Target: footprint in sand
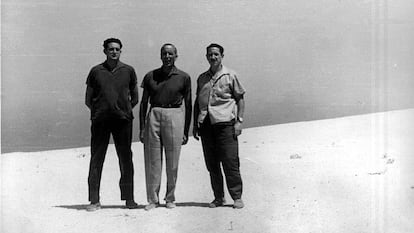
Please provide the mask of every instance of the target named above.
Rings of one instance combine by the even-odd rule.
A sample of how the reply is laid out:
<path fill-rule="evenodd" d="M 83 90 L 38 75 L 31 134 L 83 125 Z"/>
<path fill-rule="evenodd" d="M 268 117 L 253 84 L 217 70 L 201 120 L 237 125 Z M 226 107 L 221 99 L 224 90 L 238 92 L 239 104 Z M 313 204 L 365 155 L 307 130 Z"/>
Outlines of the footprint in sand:
<path fill-rule="evenodd" d="M 385 167 L 383 171 L 377 172 L 367 173 L 370 175 L 382 175 L 386 173 L 387 171 L 387 165 L 392 164 L 396 161 L 394 160 L 396 159 L 390 158 L 389 159 L 387 154 L 384 154 L 382 158 L 383 159 L 387 159 L 385 163 Z"/>
<path fill-rule="evenodd" d="M 298 154 L 292 154 L 294 155 L 290 155 L 290 159 L 300 159 L 303 157 Z"/>

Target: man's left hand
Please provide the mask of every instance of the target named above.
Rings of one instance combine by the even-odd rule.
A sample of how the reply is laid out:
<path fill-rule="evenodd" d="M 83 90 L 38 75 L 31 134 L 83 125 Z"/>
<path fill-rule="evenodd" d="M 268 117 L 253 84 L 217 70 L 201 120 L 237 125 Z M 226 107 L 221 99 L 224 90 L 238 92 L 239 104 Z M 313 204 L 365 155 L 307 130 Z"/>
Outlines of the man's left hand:
<path fill-rule="evenodd" d="M 139 139 L 140 137 L 140 142 L 143 143 L 144 143 L 144 130 L 140 130 Z"/>
<path fill-rule="evenodd" d="M 186 145 L 188 141 L 188 136 L 184 135 L 183 138 L 182 145 Z"/>
<path fill-rule="evenodd" d="M 234 131 L 235 129 L 234 136 L 237 137 L 240 135 L 241 135 L 242 131 L 242 124 L 240 122 L 236 122 L 234 125 Z"/>

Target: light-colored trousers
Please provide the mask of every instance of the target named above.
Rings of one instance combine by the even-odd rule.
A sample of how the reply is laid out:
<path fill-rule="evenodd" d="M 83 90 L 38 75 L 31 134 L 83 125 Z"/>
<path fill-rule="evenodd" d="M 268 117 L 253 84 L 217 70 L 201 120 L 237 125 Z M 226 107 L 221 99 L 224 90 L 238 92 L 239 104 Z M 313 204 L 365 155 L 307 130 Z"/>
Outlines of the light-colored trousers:
<path fill-rule="evenodd" d="M 176 184 L 179 160 L 184 130 L 184 116 L 182 108 L 163 108 L 155 107 L 150 109 L 146 119 L 144 139 L 144 153 L 147 199 L 148 203 L 159 203 L 159 194 L 161 182 L 163 155 L 163 148 L 165 151 L 167 184 L 166 196 L 164 200 L 167 202 L 171 202 L 175 201 L 175 195 L 174 195 Z"/>

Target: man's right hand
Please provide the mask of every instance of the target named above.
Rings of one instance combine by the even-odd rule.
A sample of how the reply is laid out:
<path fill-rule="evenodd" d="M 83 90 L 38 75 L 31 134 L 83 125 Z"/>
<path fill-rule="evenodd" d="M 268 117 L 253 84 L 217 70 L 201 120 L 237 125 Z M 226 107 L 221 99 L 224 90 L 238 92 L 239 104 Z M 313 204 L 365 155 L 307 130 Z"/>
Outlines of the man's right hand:
<path fill-rule="evenodd" d="M 140 130 L 139 138 L 140 138 L 141 143 L 144 143 L 144 130 Z"/>
<path fill-rule="evenodd" d="M 193 135 L 194 139 L 199 140 L 198 131 L 199 131 L 197 126 L 194 126 L 193 129 Z"/>

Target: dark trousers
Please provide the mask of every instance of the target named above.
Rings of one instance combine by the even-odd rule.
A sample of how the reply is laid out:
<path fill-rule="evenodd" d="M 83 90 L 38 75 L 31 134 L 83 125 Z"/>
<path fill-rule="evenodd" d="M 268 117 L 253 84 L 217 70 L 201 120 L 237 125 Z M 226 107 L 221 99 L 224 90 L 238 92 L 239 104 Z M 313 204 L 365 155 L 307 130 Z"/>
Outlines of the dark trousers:
<path fill-rule="evenodd" d="M 132 121 L 117 119 L 112 119 L 110 120 L 93 120 L 91 128 L 91 156 L 88 180 L 89 192 L 89 201 L 96 204 L 100 199 L 99 194 L 102 171 L 104 161 L 111 134 L 113 138 L 116 150 L 118 156 L 121 176 L 119 183 L 121 194 L 121 200 L 130 200 L 134 199 L 133 194 L 133 176 L 134 172 L 131 147 L 132 135 Z"/>
<path fill-rule="evenodd" d="M 209 116 L 207 116 L 200 128 L 200 133 L 206 166 L 210 174 L 211 183 L 215 199 L 220 200 L 224 198 L 224 188 L 222 171 L 220 164 L 222 165 L 224 172 L 229 193 L 233 200 L 240 199 L 242 194 L 242 181 L 240 173 L 240 165 L 238 153 L 238 142 L 237 137 L 234 136 L 234 123 L 232 122 L 220 123 L 212 125 L 209 120 Z"/>

